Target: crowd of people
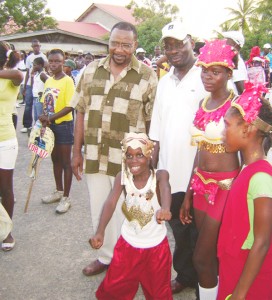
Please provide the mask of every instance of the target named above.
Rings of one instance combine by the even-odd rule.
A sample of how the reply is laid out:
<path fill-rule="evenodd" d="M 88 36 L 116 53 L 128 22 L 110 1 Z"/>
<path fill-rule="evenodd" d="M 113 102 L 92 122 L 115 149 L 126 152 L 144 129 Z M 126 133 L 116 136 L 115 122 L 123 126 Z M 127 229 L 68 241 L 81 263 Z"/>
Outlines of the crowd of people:
<path fill-rule="evenodd" d="M 32 42 L 33 52 L 26 57 L 11 48 L 8 43 L 0 42 L 0 178 L 1 213 L 0 222 L 1 249 L 8 252 L 16 246 L 11 231 L 11 221 L 14 207 L 13 176 L 18 150 L 18 145 L 13 117 L 18 94 L 21 89 L 25 105 L 22 134 L 30 131 L 35 122 L 51 129 L 56 141 L 51 155 L 55 185 L 52 194 L 44 195 L 41 200 L 44 204 L 59 202 L 55 211 L 61 215 L 71 208 L 70 192 L 73 174 L 80 181 L 84 171 L 88 189 L 94 234 L 89 240 L 91 247 L 97 249 L 97 259 L 89 263 L 83 270 L 85 276 L 94 276 L 106 271 L 106 275 L 96 293 L 97 299 L 133 299 L 140 283 L 146 299 L 173 299 L 173 295 L 189 287 L 195 288 L 197 299 L 206 300 L 272 299 L 272 165 L 266 160 L 267 151 L 271 148 L 272 122 L 272 108 L 265 96 L 269 94 L 272 65 L 271 44 L 264 44 L 263 54 L 257 45 L 252 48 L 249 58 L 245 63 L 239 53 L 245 42 L 243 35 L 237 31 L 222 32 L 223 38 L 195 43 L 189 31 L 177 20 L 164 26 L 160 43 L 154 49 L 154 58 L 146 58 L 146 51 L 138 45 L 137 31 L 134 25 L 123 21 L 115 24 L 111 30 L 109 40 L 109 54 L 100 60 L 80 49 L 75 59 L 67 58 L 62 49 L 53 49 L 46 55 L 41 52 L 41 44 L 36 38 Z M 169 249 L 166 221 L 170 225 L 175 241 L 173 258 Z M 177 274 L 175 279 L 171 280 L 171 263 Z"/>

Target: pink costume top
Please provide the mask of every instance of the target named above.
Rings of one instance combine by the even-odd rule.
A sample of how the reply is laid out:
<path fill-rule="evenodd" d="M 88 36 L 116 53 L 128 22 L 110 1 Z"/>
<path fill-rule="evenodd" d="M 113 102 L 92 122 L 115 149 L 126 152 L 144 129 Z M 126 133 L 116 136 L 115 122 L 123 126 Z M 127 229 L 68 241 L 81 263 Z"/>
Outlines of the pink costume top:
<path fill-rule="evenodd" d="M 197 112 L 191 129 L 192 141 L 192 145 L 197 145 L 200 150 L 205 150 L 211 153 L 221 153 L 225 152 L 225 148 L 222 143 L 222 134 L 224 127 L 224 117 L 227 111 L 230 107 L 234 96 L 232 90 L 229 96 L 222 105 L 217 108 L 209 111 L 206 107 L 207 102 L 209 98 L 205 98 L 201 106 Z"/>
<path fill-rule="evenodd" d="M 191 131 L 192 137 L 192 145 L 197 145 L 199 150 L 203 150 L 212 153 L 225 153 L 225 148 L 222 142 L 222 133 L 224 129 L 224 117 L 228 109 L 229 109 L 234 98 L 234 94 L 232 90 L 229 96 L 222 105 L 217 108 L 209 111 L 206 107 L 207 102 L 209 98 L 205 98 L 196 114 Z M 225 178 L 219 181 L 212 178 L 204 178 L 201 174 L 201 170 L 197 169 L 192 179 L 191 183 L 191 187 L 194 191 L 196 193 L 203 195 L 207 194 L 209 204 L 213 205 L 215 200 L 215 196 L 219 188 L 224 190 L 228 190 L 232 181 L 232 178 Z"/>

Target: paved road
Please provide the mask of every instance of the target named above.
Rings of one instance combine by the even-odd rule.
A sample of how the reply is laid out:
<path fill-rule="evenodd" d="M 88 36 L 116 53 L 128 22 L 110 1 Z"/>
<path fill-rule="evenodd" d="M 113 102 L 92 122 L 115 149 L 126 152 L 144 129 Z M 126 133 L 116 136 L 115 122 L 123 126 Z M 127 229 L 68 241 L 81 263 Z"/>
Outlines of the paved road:
<path fill-rule="evenodd" d="M 30 160 L 31 154 L 27 147 L 27 135 L 19 132 L 22 127 L 21 123 L 24 107 L 18 108 L 19 116 L 17 134 L 19 142 L 19 150 L 14 177 L 14 190 L 17 201 L 15 205 L 13 234 L 16 240 L 15 248 L 9 253 L 0 252 L 0 300 L 88 300 L 95 299 L 94 293 L 105 274 L 94 277 L 85 277 L 81 271 L 88 262 L 96 258 L 96 251 L 91 249 L 87 241 L 92 232 L 86 181 L 78 182 L 74 179 L 71 191 L 72 207 L 65 215 L 56 215 L 55 210 L 56 204 L 45 205 L 41 203 L 40 198 L 54 191 L 54 183 L 51 159 L 47 158 L 41 163 L 38 177 L 35 181 L 27 214 L 23 212 L 31 179 L 27 175 L 27 168 Z M 187 300 L 194 300 L 194 289 L 188 289 L 175 296 L 174 299 Z M 140 300 L 145 300 L 140 288 L 135 299 Z M 173 238 L 169 230 L 169 238 L 172 249 L 173 247 Z"/>

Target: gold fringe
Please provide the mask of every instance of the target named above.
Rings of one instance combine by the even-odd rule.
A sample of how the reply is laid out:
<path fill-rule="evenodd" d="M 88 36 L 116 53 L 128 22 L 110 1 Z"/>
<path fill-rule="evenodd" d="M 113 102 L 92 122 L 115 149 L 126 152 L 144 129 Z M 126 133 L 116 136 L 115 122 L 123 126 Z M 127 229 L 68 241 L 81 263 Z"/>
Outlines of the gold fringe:
<path fill-rule="evenodd" d="M 222 144 L 214 144 L 204 141 L 200 141 L 198 144 L 198 149 L 203 151 L 203 150 L 207 151 L 211 153 L 225 153 L 226 151 L 225 146 Z"/>
<path fill-rule="evenodd" d="M 205 179 L 199 172 L 195 171 L 195 173 L 205 185 L 210 183 L 214 183 L 218 185 L 222 190 L 230 190 L 232 183 L 234 178 L 231 178 L 218 181 L 214 179 Z"/>

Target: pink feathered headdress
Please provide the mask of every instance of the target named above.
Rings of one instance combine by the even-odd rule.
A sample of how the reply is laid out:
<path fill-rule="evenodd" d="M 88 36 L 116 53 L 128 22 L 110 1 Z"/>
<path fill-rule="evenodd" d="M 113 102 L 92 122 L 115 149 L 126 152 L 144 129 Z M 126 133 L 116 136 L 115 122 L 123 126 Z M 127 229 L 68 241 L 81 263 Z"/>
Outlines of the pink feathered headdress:
<path fill-rule="evenodd" d="M 244 91 L 235 102 L 232 102 L 231 106 L 237 108 L 246 122 L 254 125 L 261 131 L 265 133 L 272 133 L 272 126 L 260 118 L 258 117 L 262 103 L 260 99 L 263 93 L 268 91 L 264 84 L 252 85 L 254 84 L 250 82 L 246 82 Z"/>
<path fill-rule="evenodd" d="M 247 65 L 251 64 L 254 58 L 260 58 L 263 62 L 265 59 L 265 57 L 261 56 L 261 52 L 260 47 L 256 46 L 252 47 L 252 48 L 250 52 L 249 59 L 250 60 L 246 61 L 246 65 Z"/>
<path fill-rule="evenodd" d="M 236 67 L 232 59 L 237 53 L 237 51 L 231 46 L 227 44 L 225 39 L 221 40 L 218 39 L 210 41 L 205 41 L 205 46 L 200 49 L 200 54 L 198 57 L 197 65 L 201 65 L 207 68 L 214 65 L 220 65 L 228 68 L 232 70 Z"/>

